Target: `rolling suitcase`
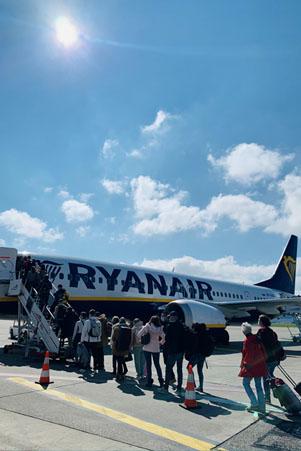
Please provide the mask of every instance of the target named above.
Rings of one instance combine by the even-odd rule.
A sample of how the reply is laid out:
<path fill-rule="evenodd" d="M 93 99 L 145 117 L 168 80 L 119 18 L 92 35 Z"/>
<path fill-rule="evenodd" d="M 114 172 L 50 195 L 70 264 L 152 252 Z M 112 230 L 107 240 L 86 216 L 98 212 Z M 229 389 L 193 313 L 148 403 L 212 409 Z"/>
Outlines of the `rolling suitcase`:
<path fill-rule="evenodd" d="M 272 390 L 274 397 L 278 399 L 281 405 L 290 413 L 294 414 L 298 414 L 301 410 L 301 403 L 298 397 L 294 393 L 291 389 L 282 379 L 278 378 L 273 378 L 270 382 Z"/>
<path fill-rule="evenodd" d="M 278 367 L 279 369 L 282 373 L 292 385 L 295 391 L 301 396 L 301 383 L 300 381 L 297 385 L 296 383 L 283 367 L 279 364 Z"/>

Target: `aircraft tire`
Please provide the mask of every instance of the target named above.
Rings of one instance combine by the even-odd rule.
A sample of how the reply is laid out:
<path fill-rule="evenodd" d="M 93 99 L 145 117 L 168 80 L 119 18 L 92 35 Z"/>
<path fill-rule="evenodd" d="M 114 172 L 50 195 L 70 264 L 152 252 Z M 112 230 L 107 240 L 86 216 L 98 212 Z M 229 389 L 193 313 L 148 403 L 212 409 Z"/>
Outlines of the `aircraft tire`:
<path fill-rule="evenodd" d="M 229 334 L 227 330 L 223 329 L 213 329 L 212 331 L 211 329 L 211 334 L 213 337 L 217 345 L 228 346 L 229 344 Z"/>

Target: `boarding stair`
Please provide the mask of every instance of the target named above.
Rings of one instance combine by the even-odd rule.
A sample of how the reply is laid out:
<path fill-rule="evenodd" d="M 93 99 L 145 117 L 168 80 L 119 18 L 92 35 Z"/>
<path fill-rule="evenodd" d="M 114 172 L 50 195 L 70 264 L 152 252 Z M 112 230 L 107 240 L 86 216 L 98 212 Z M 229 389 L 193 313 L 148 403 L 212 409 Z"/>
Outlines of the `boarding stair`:
<path fill-rule="evenodd" d="M 301 343 L 301 313 L 297 312 L 291 314 L 292 316 L 292 321 L 295 327 L 298 329 L 299 333 L 296 335 L 292 334 L 292 333 L 289 327 L 288 328 L 291 335 L 292 339 L 294 343 Z"/>
<path fill-rule="evenodd" d="M 30 332 L 29 331 L 33 332 L 33 336 L 44 343 L 45 347 L 50 353 L 58 355 L 60 350 L 60 341 L 51 327 L 51 321 L 53 320 L 53 316 L 48 305 L 41 311 L 38 301 L 38 295 L 35 289 L 31 288 L 29 291 L 24 284 L 21 279 L 12 279 L 10 282 L 8 294 L 9 295 L 13 296 L 17 294 L 19 302 L 18 317 L 21 312 L 20 306 L 23 309 L 27 317 L 28 337 Z"/>

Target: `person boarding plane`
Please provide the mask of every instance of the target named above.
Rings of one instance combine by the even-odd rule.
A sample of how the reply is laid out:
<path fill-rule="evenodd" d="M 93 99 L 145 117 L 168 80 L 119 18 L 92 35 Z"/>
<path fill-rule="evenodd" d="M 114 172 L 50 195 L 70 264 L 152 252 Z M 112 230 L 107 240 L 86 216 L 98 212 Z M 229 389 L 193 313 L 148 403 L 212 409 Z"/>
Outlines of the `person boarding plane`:
<path fill-rule="evenodd" d="M 297 237 L 292 234 L 281 257 L 274 274 L 270 279 L 252 285 L 248 285 L 180 274 L 134 266 L 89 261 L 73 258 L 33 255 L 39 265 L 44 265 L 51 281 L 54 285 L 63 284 L 70 295 L 69 303 L 78 311 L 94 309 L 110 315 L 124 316 L 130 318 L 138 317 L 146 319 L 167 305 L 166 310 L 176 310 L 181 319 L 190 325 L 195 322 L 205 322 L 219 334 L 223 333 L 226 341 L 225 320 L 248 317 L 254 311 L 272 316 L 276 316 L 284 312 L 295 312 L 301 305 L 301 298 L 295 295 L 295 284 L 297 249 Z M 18 254 L 16 249 L 1 247 L 0 252 L 0 313 L 15 313 L 17 309 L 17 297 L 8 294 L 10 280 L 16 278 L 15 269 L 18 262 L 25 254 Z M 204 321 L 204 316 L 209 319 Z"/>

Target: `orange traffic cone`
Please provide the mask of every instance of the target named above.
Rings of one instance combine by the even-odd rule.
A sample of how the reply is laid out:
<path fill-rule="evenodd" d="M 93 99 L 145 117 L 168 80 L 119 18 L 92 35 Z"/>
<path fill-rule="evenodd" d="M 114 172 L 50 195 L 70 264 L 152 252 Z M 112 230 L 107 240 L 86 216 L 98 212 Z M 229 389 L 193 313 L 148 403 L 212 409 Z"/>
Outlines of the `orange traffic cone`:
<path fill-rule="evenodd" d="M 47 388 L 49 384 L 53 383 L 54 382 L 50 382 L 49 365 L 49 351 L 46 351 L 44 360 L 42 368 L 40 377 L 39 382 L 35 382 L 36 384 L 40 384 L 42 387 L 46 389 Z"/>
<path fill-rule="evenodd" d="M 188 410 L 197 408 L 199 407 L 196 398 L 195 385 L 194 376 L 193 372 L 192 365 L 188 365 L 188 375 L 185 393 L 185 396 L 184 403 L 180 404 L 180 406 Z"/>

